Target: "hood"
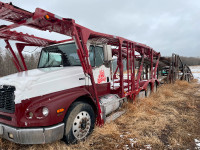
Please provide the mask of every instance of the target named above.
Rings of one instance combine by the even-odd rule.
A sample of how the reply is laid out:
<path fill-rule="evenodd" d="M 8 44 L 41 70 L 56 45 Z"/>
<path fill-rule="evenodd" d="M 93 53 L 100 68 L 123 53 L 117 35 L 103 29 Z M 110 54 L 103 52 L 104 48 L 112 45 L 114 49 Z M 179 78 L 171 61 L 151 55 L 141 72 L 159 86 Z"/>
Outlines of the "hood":
<path fill-rule="evenodd" d="M 16 89 L 15 94 L 15 103 L 20 103 L 22 99 L 23 100 L 38 96 L 39 96 L 67 89 L 83 85 L 85 85 L 85 81 L 83 80 L 79 80 L 79 78 L 85 77 L 83 70 L 81 66 L 74 66 L 70 67 L 65 67 L 43 68 L 30 70 L 5 76 L 0 78 L 0 85 L 8 85 L 15 86 Z"/>

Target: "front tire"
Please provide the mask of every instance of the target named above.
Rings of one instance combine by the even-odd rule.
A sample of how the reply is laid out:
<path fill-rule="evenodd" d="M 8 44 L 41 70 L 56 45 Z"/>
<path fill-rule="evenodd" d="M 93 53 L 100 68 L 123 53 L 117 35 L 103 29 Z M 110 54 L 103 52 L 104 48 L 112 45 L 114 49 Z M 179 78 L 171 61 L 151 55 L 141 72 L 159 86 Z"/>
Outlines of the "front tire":
<path fill-rule="evenodd" d="M 93 108 L 89 104 L 82 102 L 75 102 L 70 108 L 64 120 L 65 124 L 65 132 L 63 140 L 68 144 L 73 144 L 78 142 L 79 141 L 83 140 L 93 131 L 95 123 L 95 116 Z"/>

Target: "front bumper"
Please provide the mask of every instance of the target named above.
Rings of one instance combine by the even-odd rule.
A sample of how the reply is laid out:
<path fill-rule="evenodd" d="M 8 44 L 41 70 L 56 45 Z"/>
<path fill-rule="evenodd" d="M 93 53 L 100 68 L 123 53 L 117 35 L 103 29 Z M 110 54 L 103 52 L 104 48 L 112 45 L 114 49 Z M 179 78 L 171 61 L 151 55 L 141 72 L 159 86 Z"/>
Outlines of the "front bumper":
<path fill-rule="evenodd" d="M 49 127 L 39 128 L 15 128 L 7 125 L 1 124 L 0 125 L 0 137 L 1 137 L 10 141 L 21 144 L 39 144 L 50 143 L 60 139 L 63 138 L 64 130 L 64 123 L 63 123 Z"/>

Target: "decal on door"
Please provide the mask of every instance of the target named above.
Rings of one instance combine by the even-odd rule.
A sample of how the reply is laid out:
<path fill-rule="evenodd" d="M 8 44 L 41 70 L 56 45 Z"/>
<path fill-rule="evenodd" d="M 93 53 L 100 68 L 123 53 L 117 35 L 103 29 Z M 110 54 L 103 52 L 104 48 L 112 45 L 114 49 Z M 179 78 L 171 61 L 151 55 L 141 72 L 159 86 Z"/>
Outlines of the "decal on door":
<path fill-rule="evenodd" d="M 101 69 L 99 72 L 98 78 L 97 81 L 98 84 L 103 83 L 101 82 L 106 81 L 106 78 L 104 70 Z"/>

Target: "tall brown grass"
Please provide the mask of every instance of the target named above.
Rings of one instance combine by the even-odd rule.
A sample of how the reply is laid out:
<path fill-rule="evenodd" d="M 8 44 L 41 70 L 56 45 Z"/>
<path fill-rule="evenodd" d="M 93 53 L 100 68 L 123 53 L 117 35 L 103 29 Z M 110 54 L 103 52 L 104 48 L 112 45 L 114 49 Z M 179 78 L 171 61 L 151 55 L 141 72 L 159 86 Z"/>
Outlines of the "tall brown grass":
<path fill-rule="evenodd" d="M 139 101 L 130 102 L 123 107 L 126 111 L 124 115 L 120 117 L 116 120 L 110 123 L 106 123 L 103 127 L 96 127 L 91 135 L 84 141 L 74 145 L 65 145 L 65 142 L 59 141 L 50 144 L 40 145 L 34 145 L 26 146 L 14 144 L 5 140 L 0 140 L 0 145 L 2 149 L 27 149 L 31 150 L 46 149 L 56 149 L 60 150 L 65 149 L 109 149 L 148 149 L 148 144 L 154 149 L 195 149 L 194 138 L 200 139 L 200 117 L 200 94 L 197 94 L 200 86 L 196 81 L 189 83 L 185 81 L 178 81 L 174 84 L 169 84 L 163 85 L 159 87 L 157 93 L 152 93 L 150 97 L 138 100 Z"/>

